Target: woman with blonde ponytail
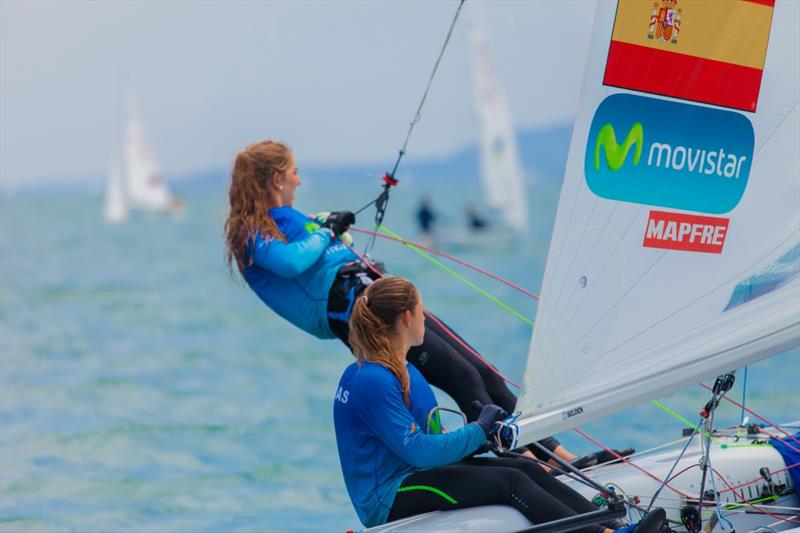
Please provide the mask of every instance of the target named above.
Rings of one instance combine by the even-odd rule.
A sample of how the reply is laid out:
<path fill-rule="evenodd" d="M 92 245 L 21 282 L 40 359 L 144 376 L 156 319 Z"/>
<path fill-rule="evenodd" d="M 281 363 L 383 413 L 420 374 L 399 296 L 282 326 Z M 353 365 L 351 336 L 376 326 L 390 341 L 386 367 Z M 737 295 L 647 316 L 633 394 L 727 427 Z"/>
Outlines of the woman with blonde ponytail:
<path fill-rule="evenodd" d="M 420 373 L 405 360 L 411 347 L 422 344 L 425 334 L 424 306 L 420 294 L 410 281 L 399 277 L 384 277 L 371 284 L 355 301 L 350 319 L 350 340 L 357 360 L 344 371 L 335 395 L 333 412 L 338 452 L 348 494 L 362 523 L 371 527 L 419 513 L 495 504 L 511 505 L 534 524 L 598 510 L 592 503 L 548 473 L 534 461 L 526 458 L 468 457 L 484 447 L 495 423 L 508 415 L 500 406 L 484 405 L 476 420 L 452 432 L 428 432 L 429 414 L 437 405 L 432 390 Z M 663 520 L 663 510 L 657 510 L 638 526 L 637 533 L 655 533 Z M 607 533 L 612 530 L 598 525 L 575 530 L 587 533 Z"/>

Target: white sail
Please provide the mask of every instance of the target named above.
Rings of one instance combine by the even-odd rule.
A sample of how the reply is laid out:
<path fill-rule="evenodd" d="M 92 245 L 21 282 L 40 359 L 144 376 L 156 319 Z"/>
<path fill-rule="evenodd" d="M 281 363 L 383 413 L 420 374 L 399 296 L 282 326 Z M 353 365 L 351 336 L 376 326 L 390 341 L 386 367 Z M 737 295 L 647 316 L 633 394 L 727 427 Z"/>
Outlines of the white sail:
<path fill-rule="evenodd" d="M 122 172 L 118 160 L 114 159 L 110 167 L 108 179 L 105 192 L 104 217 L 107 222 L 115 223 L 125 221 L 128 216 L 128 211 L 124 195 Z"/>
<path fill-rule="evenodd" d="M 480 12 L 480 6 L 475 4 L 473 14 L 473 26 L 470 55 L 472 66 L 474 98 L 480 124 L 480 150 L 482 183 L 487 204 L 491 207 L 500 210 L 506 226 L 520 233 L 525 232 L 527 228 L 527 200 L 523 175 L 509 107 L 504 93 L 497 80 L 490 56 L 487 38 Z"/>
<path fill-rule="evenodd" d="M 800 147 L 798 2 L 784 1 L 773 6 L 750 2 L 670 2 L 661 13 L 650 2 L 599 2 L 532 341 L 525 374 L 524 392 L 519 399 L 522 438 L 525 442 L 564 430 L 729 371 L 797 345 L 800 341 Z M 667 76 L 668 63 L 626 64 L 617 51 L 631 49 L 625 41 L 637 40 L 645 52 L 661 45 L 674 52 L 732 62 L 724 76 L 736 71 L 736 61 L 751 81 L 746 100 L 740 86 L 729 91 L 720 77 L 709 92 L 674 95 L 679 83 Z M 713 28 L 704 26 L 714 8 Z"/>
<path fill-rule="evenodd" d="M 155 156 L 154 151 L 146 135 L 138 113 L 136 102 L 133 93 L 129 91 L 126 102 L 127 120 L 124 135 L 124 143 L 126 194 L 131 208 L 162 212 L 168 211 L 172 208 L 173 200 L 171 193 L 162 179 Z"/>

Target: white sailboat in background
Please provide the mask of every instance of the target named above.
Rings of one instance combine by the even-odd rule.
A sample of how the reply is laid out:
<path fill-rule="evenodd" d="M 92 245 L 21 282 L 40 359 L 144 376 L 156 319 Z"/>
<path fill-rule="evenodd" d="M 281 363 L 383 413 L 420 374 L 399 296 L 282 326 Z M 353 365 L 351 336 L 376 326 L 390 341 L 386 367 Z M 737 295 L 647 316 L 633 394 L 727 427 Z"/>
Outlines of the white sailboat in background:
<path fill-rule="evenodd" d="M 105 193 L 104 212 L 103 212 L 105 220 L 110 223 L 118 223 L 127 220 L 128 216 L 128 210 L 124 194 L 124 186 L 121 168 L 118 159 L 114 158 L 111 164 Z"/>
<path fill-rule="evenodd" d="M 484 204 L 492 213 L 492 222 L 481 228 L 469 227 L 465 230 L 448 231 L 447 235 L 437 236 L 437 245 L 450 248 L 471 247 L 491 248 L 514 246 L 528 231 L 527 196 L 524 174 L 521 163 L 510 108 L 505 94 L 498 80 L 491 58 L 488 37 L 479 4 L 472 5 L 472 29 L 470 39 L 470 57 L 473 85 L 473 93 L 480 129 L 479 149 L 481 170 L 480 172 Z M 467 206 L 467 215 L 472 219 L 471 211 L 475 212 L 475 206 Z"/>
<path fill-rule="evenodd" d="M 800 39 L 796 28 L 800 4 L 792 0 L 773 2 L 664 2 L 653 11 L 651 3 L 624 0 L 598 3 L 589 54 L 521 394 L 518 400 L 520 442 L 530 442 L 644 403 L 800 345 L 800 108 Z M 600 465 L 587 472 L 599 485 L 616 487 L 617 494 L 665 509 L 676 530 L 693 530 L 681 516 L 702 520 L 706 531 L 788 530 L 800 524 L 797 488 L 780 453 L 765 442 L 772 436 L 782 437 L 797 430 L 767 427 L 752 434 L 742 428 L 718 430 L 628 458 L 633 464 Z M 385 530 L 515 530 L 531 526 L 521 515 L 509 507 L 491 507 L 432 513 L 386 525 Z M 710 60 L 727 62 L 724 71 L 713 72 L 707 87 L 702 82 L 714 65 Z M 598 490 L 570 480 L 572 486 L 592 499 Z M 683 75 L 681 84 L 669 77 L 671 67 Z M 800 439 L 790 436 L 790 445 L 800 452 Z M 680 27 L 681 19 L 695 26 Z"/>
<path fill-rule="evenodd" d="M 480 125 L 480 144 L 481 176 L 486 202 L 488 206 L 499 211 L 505 227 L 518 234 L 526 234 L 528 221 L 526 190 L 510 108 L 504 92 L 497 78 L 490 54 L 488 38 L 479 4 L 475 4 L 473 12 L 473 23 L 470 54 L 472 69 L 474 98 Z"/>
<path fill-rule="evenodd" d="M 136 211 L 175 215 L 181 214 L 183 207 L 182 199 L 173 195 L 162 178 L 153 148 L 145 132 L 138 110 L 138 106 L 133 91 L 128 89 L 124 104 L 126 118 L 123 134 L 123 164 L 121 170 L 118 164 L 113 164 L 107 188 L 105 217 L 108 222 L 118 222 L 125 219 L 129 211 Z"/>

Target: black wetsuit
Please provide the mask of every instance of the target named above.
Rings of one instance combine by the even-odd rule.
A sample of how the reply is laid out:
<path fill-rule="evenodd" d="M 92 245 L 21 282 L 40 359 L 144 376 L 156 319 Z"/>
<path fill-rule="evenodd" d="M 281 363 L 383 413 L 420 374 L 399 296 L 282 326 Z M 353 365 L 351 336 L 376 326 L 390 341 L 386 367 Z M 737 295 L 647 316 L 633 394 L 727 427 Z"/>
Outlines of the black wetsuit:
<path fill-rule="evenodd" d="M 463 460 L 455 464 L 416 472 L 405 478 L 396 496 L 388 517 L 388 521 L 437 510 L 447 510 L 493 504 L 502 504 L 514 507 L 534 523 L 542 523 L 579 514 L 599 510 L 594 505 L 574 490 L 558 480 L 532 461 L 521 458 L 500 458 L 479 457 Z M 575 530 L 586 533 L 602 532 L 604 528 L 600 526 L 589 526 Z"/>

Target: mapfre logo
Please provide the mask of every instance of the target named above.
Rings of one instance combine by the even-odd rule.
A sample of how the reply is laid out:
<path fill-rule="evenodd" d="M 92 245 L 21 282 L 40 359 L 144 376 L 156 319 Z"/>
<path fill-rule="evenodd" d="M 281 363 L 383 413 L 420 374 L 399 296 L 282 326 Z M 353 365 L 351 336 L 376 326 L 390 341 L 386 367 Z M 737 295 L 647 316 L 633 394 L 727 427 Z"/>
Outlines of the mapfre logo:
<path fill-rule="evenodd" d="M 726 236 L 728 231 L 729 219 L 661 211 L 651 211 L 646 226 L 643 245 L 645 247 L 711 253 L 719 254 L 722 252 Z"/>
<path fill-rule="evenodd" d="M 592 121 L 587 142 L 584 165 L 585 179 L 592 192 L 607 199 L 721 215 L 731 210 L 740 202 L 747 185 L 753 156 L 754 134 L 749 120 L 739 113 L 627 94 L 615 94 L 601 102 Z M 617 135 L 624 132 L 624 138 Z"/>

